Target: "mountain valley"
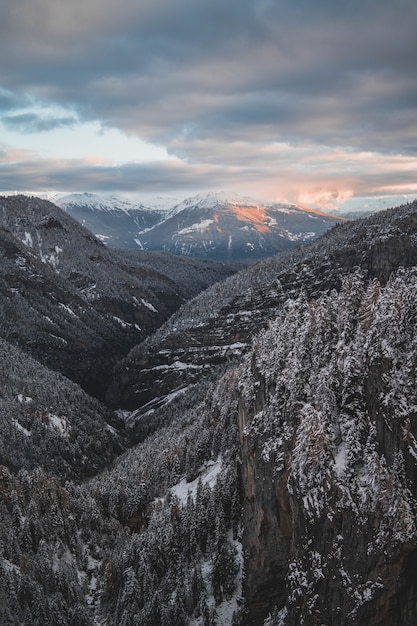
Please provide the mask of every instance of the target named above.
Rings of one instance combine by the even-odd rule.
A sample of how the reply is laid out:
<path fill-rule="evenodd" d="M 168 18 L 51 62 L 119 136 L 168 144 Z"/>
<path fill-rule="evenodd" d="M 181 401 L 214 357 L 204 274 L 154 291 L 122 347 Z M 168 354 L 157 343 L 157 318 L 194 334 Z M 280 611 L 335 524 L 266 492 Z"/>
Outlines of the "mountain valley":
<path fill-rule="evenodd" d="M 0 624 L 95 626 L 292 626 L 305 625 L 411 626 L 417 622 L 417 380 L 417 201 L 355 222 L 336 223 L 315 240 L 271 256 L 238 271 L 236 265 L 153 252 L 108 247 L 50 201 L 20 197 L 0 199 Z M 183 230 L 212 219 L 201 204 L 189 207 L 190 222 L 182 222 Z M 257 235 L 271 217 L 253 210 L 249 215 Z M 170 216 L 178 232 L 179 207 Z"/>
<path fill-rule="evenodd" d="M 1 271 L 1 336 L 20 347 L 46 365 L 64 374 L 95 395 L 102 396 L 111 367 L 131 348 L 159 326 L 185 301 L 213 283 L 236 271 L 236 267 L 223 264 L 207 263 L 139 251 L 110 250 L 76 221 L 50 202 L 22 196 L 1 199 L 0 209 Z"/>

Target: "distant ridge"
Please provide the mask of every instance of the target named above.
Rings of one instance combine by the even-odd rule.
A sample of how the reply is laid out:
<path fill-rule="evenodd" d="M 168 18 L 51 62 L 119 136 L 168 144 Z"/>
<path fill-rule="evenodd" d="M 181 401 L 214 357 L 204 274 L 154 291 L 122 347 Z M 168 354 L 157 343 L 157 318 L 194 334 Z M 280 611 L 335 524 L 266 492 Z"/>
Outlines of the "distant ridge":
<path fill-rule="evenodd" d="M 162 249 L 178 255 L 242 262 L 254 262 L 268 257 L 306 242 L 313 240 L 343 218 L 315 210 L 309 210 L 292 204 L 264 202 L 232 193 L 219 192 L 197 195 L 187 199 L 175 206 L 157 223 L 150 229 L 138 234 L 138 241 L 144 249 L 153 250 Z"/>
<path fill-rule="evenodd" d="M 88 193 L 73 194 L 57 197 L 56 203 L 90 230 L 108 246 L 169 252 L 181 256 L 214 260 L 251 263 L 315 239 L 338 221 L 344 221 L 342 217 L 288 203 L 266 202 L 229 192 L 220 192 L 199 194 L 171 204 L 162 198 L 140 202 L 119 199 L 114 197 Z"/>

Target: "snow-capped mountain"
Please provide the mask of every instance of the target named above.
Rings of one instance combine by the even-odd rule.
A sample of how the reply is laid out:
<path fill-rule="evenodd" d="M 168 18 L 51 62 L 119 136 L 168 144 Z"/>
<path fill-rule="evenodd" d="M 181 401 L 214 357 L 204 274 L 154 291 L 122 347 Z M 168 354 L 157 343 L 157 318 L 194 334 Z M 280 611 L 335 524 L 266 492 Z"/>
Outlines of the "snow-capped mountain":
<path fill-rule="evenodd" d="M 339 214 L 349 219 L 364 218 L 376 212 L 411 202 L 415 199 L 415 195 L 399 195 L 387 197 L 385 196 L 369 197 L 355 197 L 347 199 L 339 209 Z"/>
<path fill-rule="evenodd" d="M 230 192 L 221 191 L 217 192 L 211 192 L 203 194 L 199 194 L 186 198 L 181 202 L 173 206 L 167 214 L 167 219 L 185 210 L 192 210 L 220 208 L 226 205 L 259 207 L 263 204 L 250 197 L 246 197 Z"/>
<path fill-rule="evenodd" d="M 175 254 L 193 257 L 250 262 L 261 259 L 314 239 L 343 218 L 333 216 L 320 211 L 305 209 L 295 205 L 279 203 L 266 203 L 229 193 L 221 192 L 195 196 L 187 199 L 172 208 L 158 223 L 138 235 L 137 242 L 146 250 L 165 250 Z"/>
<path fill-rule="evenodd" d="M 127 200 L 111 196 L 102 195 L 86 192 L 81 193 L 75 193 L 59 196 L 56 200 L 57 205 L 62 207 L 68 205 L 84 206 L 88 207 L 92 210 L 105 212 L 112 211 L 123 211 L 126 213 L 135 208 L 142 209 L 142 205 L 137 206 Z"/>
<path fill-rule="evenodd" d="M 266 203 L 247 197 L 221 191 L 216 193 L 199 194 L 178 202 L 171 198 L 147 197 L 135 202 L 110 196 L 86 193 L 57 196 L 53 201 L 90 230 L 108 246 L 113 247 L 166 251 L 177 255 L 218 260 L 253 262 L 311 240 L 322 234 L 338 220 L 344 219 L 313 209 L 309 210 L 292 204 Z"/>
<path fill-rule="evenodd" d="M 106 244 L 111 247 L 128 248 L 141 247 L 136 243 L 137 233 L 151 227 L 161 219 L 164 209 L 149 208 L 141 203 L 109 196 L 90 193 L 75 193 L 57 197 L 53 201 L 60 207 L 91 231 Z"/>

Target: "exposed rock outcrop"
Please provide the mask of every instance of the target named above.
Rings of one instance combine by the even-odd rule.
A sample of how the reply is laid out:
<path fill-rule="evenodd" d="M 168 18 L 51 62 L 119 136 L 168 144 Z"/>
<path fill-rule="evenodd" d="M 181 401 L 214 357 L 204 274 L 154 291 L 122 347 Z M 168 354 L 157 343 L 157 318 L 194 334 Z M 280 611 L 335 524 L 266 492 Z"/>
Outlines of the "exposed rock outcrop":
<path fill-rule="evenodd" d="M 382 290 L 376 282 L 360 294 L 360 283 L 347 281 L 341 291 L 313 303 L 300 299 L 278 318 L 260 338 L 242 374 L 239 424 L 244 492 L 243 541 L 245 552 L 247 617 L 245 624 L 256 626 L 274 612 L 271 623 L 289 626 L 331 624 L 335 626 L 415 624 L 417 619 L 417 590 L 414 566 L 417 553 L 416 498 L 417 433 L 415 375 L 417 328 L 415 321 L 415 272 L 399 272 Z M 372 301 L 372 320 L 368 310 Z"/>

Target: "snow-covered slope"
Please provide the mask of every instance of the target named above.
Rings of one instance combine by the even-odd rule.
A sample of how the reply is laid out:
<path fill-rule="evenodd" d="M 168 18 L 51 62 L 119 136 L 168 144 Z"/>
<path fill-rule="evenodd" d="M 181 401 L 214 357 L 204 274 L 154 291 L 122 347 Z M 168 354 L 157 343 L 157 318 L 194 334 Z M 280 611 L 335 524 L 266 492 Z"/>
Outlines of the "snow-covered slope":
<path fill-rule="evenodd" d="M 122 211 L 126 213 L 133 209 L 144 209 L 142 205 L 137 205 L 127 200 L 108 195 L 101 195 L 93 193 L 84 192 L 82 193 L 75 193 L 61 196 L 55 199 L 55 203 L 62 208 L 69 206 L 83 206 L 88 207 L 92 210 L 97 211 Z"/>
<path fill-rule="evenodd" d="M 118 372 L 131 392 L 131 408 L 148 402 L 129 416 L 141 441 L 153 430 L 177 420 L 182 430 L 157 431 L 158 441 L 147 441 L 146 457 L 155 477 L 156 454 L 163 450 L 162 477 L 170 482 L 172 500 L 149 500 L 149 530 L 142 531 L 141 540 L 150 547 L 144 561 L 159 559 L 169 567 L 180 537 L 202 538 L 216 513 L 206 505 L 195 520 L 195 501 L 185 496 L 200 478 L 200 491 L 207 474 L 200 459 L 194 471 L 189 468 L 194 449 L 207 454 L 206 467 L 228 451 L 242 498 L 238 528 L 244 557 L 244 584 L 235 622 L 248 626 L 289 626 L 325 624 L 361 626 L 417 623 L 414 565 L 417 553 L 416 509 L 417 453 L 415 370 L 417 338 L 416 318 L 417 208 L 416 204 L 356 222 L 343 224 L 309 246 L 264 261 L 239 274 L 186 305 L 154 336 L 133 351 Z M 170 599 L 179 595 L 182 581 L 175 587 L 163 569 L 152 593 L 165 589 L 165 611 L 174 610 Z M 197 385 L 208 378 L 220 362 L 230 368 L 204 396 Z M 204 570 L 211 550 L 190 556 L 186 571 Z M 133 568 L 139 582 L 143 576 L 133 548 L 123 566 Z M 131 482 L 137 481 L 133 453 L 122 469 Z M 153 556 L 158 534 L 166 540 L 166 553 Z M 213 623 L 221 623 L 222 596 L 215 601 Z M 188 615 L 192 621 L 201 608 L 190 600 Z M 206 596 L 216 595 L 203 574 Z M 137 456 L 144 480 L 150 471 Z M 231 520 L 221 536 L 233 537 Z M 117 597 L 129 589 L 128 582 L 121 582 Z M 222 515 L 231 505 L 218 504 Z M 214 487 L 221 501 L 226 492 Z M 113 479 L 120 483 L 121 467 Z M 188 431 L 187 417 L 195 432 Z M 235 555 L 234 567 L 242 567 Z M 188 531 L 179 530 L 184 520 Z"/>
<path fill-rule="evenodd" d="M 399 265 L 408 266 L 417 264 L 417 250 L 413 239 L 416 226 L 416 205 L 385 213 L 378 213 L 364 221 L 346 222 L 331 230 L 318 240 L 296 250 L 272 257 L 216 285 L 188 303 L 143 344 L 134 349 L 125 363 L 115 370 L 109 393 L 116 404 L 134 408 L 158 401 L 173 389 L 182 388 L 200 378 L 216 364 L 223 363 L 248 350 L 253 334 L 262 327 L 266 326 L 287 299 L 298 297 L 301 291 L 306 291 L 312 299 L 323 290 L 339 289 L 342 277 L 358 266 L 371 277 L 377 276 L 384 283 Z"/>

